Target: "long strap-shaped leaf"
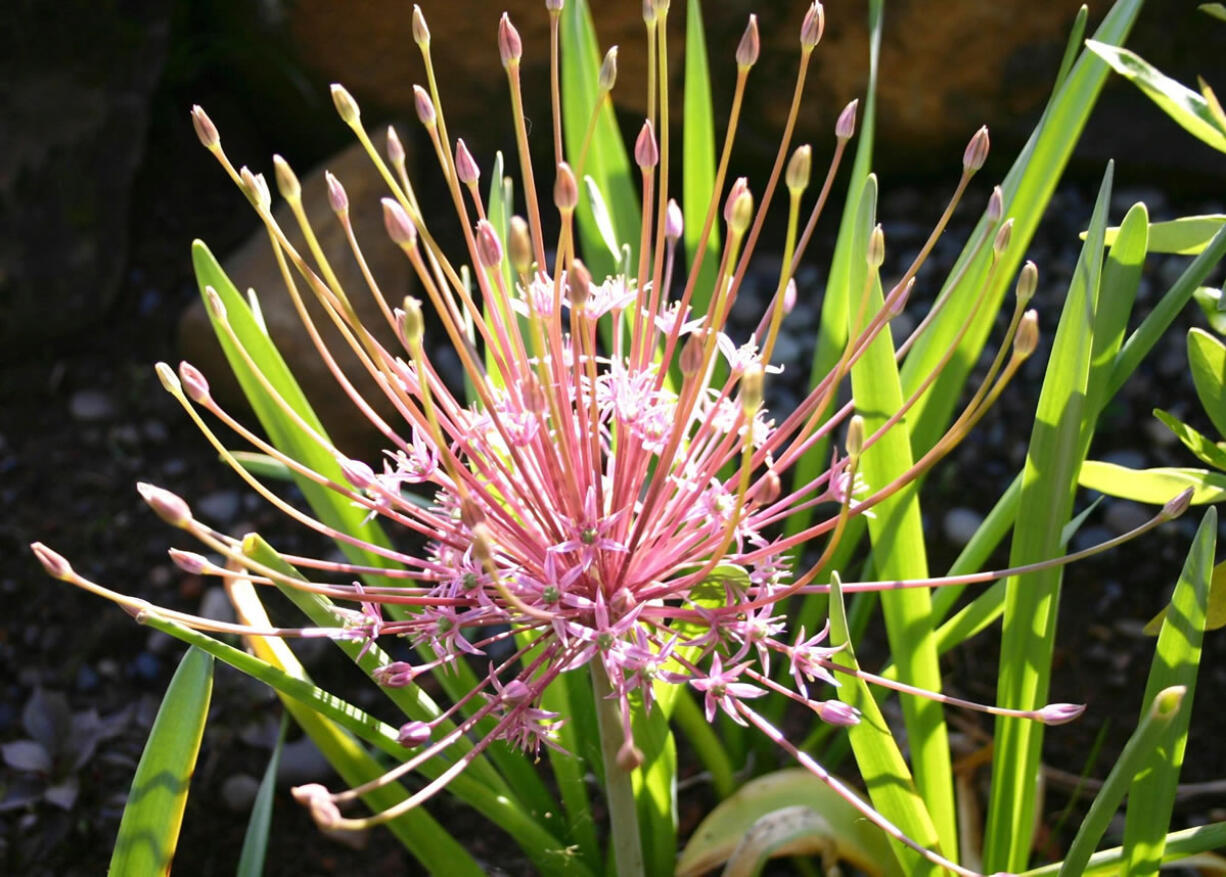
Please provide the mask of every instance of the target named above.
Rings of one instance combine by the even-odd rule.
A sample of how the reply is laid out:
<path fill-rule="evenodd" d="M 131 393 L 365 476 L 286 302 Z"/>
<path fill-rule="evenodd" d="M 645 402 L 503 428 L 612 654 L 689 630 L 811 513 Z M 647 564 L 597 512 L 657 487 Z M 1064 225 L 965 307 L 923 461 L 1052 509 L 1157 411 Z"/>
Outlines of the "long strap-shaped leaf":
<path fill-rule="evenodd" d="M 203 733 L 212 691 L 212 657 L 199 650 L 190 648 L 180 663 L 159 709 L 136 772 L 122 818 L 108 873 L 112 877 L 138 874 L 169 875 L 189 789 Z"/>

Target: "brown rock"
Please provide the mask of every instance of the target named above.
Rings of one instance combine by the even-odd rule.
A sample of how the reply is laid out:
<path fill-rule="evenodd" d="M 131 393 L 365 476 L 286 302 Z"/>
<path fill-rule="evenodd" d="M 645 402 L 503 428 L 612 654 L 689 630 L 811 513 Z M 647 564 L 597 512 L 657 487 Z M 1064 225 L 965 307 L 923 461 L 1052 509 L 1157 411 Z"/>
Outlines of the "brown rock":
<path fill-rule="evenodd" d="M 393 308 L 409 291 L 412 268 L 397 247 L 389 240 L 383 226 L 380 198 L 387 194 L 384 183 L 359 144 L 354 144 L 302 178 L 303 203 L 324 253 L 363 323 L 390 349 L 398 349 L 386 321 L 367 286 L 342 227 L 329 207 L 324 172 L 330 169 L 346 187 L 355 235 L 374 278 Z M 266 233 L 263 228 L 224 260 L 224 269 L 239 289 L 256 289 L 267 329 L 336 445 L 350 455 L 370 455 L 385 444 L 338 385 L 311 340 L 287 292 Z M 197 301 L 185 312 L 180 325 L 180 348 L 185 358 L 206 372 L 216 396 L 227 406 L 243 405 L 242 396 L 216 339 L 201 301 Z M 389 423 L 395 425 L 395 414 L 300 277 L 297 286 L 322 337 L 346 374 Z M 308 252 L 288 205 L 281 203 L 273 214 L 300 252 Z M 383 136 L 375 141 L 383 149 Z"/>

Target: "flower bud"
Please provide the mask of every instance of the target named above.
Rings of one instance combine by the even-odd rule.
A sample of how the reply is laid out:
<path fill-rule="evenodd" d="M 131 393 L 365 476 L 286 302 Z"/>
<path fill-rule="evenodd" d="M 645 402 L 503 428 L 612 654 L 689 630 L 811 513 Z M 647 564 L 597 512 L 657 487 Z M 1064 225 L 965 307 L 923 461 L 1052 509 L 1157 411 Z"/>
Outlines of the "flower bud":
<path fill-rule="evenodd" d="M 650 26 L 655 24 L 656 18 L 656 10 L 653 0 L 642 0 L 641 8 L 642 12 L 642 16 L 645 23 Z"/>
<path fill-rule="evenodd" d="M 288 163 L 282 156 L 274 154 L 273 158 L 274 168 L 274 176 L 279 193 L 284 200 L 293 203 L 299 200 L 301 195 L 301 188 L 299 180 Z"/>
<path fill-rule="evenodd" d="M 175 566 L 182 571 L 190 575 L 200 575 L 215 569 L 205 556 L 197 552 L 183 550 L 176 548 L 169 548 L 168 553 Z"/>
<path fill-rule="evenodd" d="M 891 319 L 901 314 L 905 308 L 915 284 L 915 278 L 911 277 L 901 291 L 897 293 L 889 304 L 889 311 L 888 315 Z"/>
<path fill-rule="evenodd" d="M 963 163 L 964 172 L 973 173 L 981 169 L 985 162 L 989 151 L 989 136 L 987 126 L 982 126 L 971 138 L 964 152 Z"/>
<path fill-rule="evenodd" d="M 627 738 L 617 751 L 615 759 L 617 766 L 622 770 L 629 773 L 641 766 L 644 760 L 643 753 L 634 744 L 632 739 Z"/>
<path fill-rule="evenodd" d="M 756 15 L 751 14 L 746 28 L 738 46 L 735 57 L 738 67 L 745 69 L 752 67 L 758 60 L 760 53 L 760 38 Z"/>
<path fill-rule="evenodd" d="M 765 506 L 772 504 L 778 499 L 782 492 L 781 480 L 773 469 L 768 469 L 755 485 L 751 492 L 752 499 L 760 505 Z"/>
<path fill-rule="evenodd" d="M 528 702 L 535 696 L 531 687 L 519 679 L 513 679 L 502 688 L 500 695 L 501 700 L 508 705 L 515 706 Z"/>
<path fill-rule="evenodd" d="M 463 139 L 457 139 L 455 149 L 455 164 L 457 177 L 462 184 L 469 185 L 476 184 L 480 176 L 480 172 L 474 158 L 465 143 Z"/>
<path fill-rule="evenodd" d="M 591 278 L 590 271 L 582 261 L 577 258 L 573 260 L 567 275 L 567 289 L 568 299 L 574 308 L 578 309 L 585 306 L 590 296 Z"/>
<path fill-rule="evenodd" d="M 394 661 L 378 668 L 371 673 L 372 679 L 380 686 L 391 688 L 399 688 L 406 687 L 412 683 L 417 673 L 416 668 L 410 663 L 403 661 Z"/>
<path fill-rule="evenodd" d="M 403 207 L 394 198 L 386 197 L 381 200 L 385 228 L 391 240 L 401 247 L 412 247 L 416 245 L 417 235 L 416 227 Z"/>
<path fill-rule="evenodd" d="M 786 185 L 793 194 L 800 194 L 808 185 L 810 180 L 812 151 L 810 146 L 806 144 L 799 147 L 795 150 L 787 166 L 785 177 Z"/>
<path fill-rule="evenodd" d="M 659 158 L 658 148 L 651 121 L 646 119 L 635 142 L 634 156 L 636 163 L 641 169 L 653 168 L 658 164 Z"/>
<path fill-rule="evenodd" d="M 428 47 L 430 43 L 430 33 L 423 13 L 419 5 L 414 3 L 412 18 L 412 32 L 414 40 L 419 47 L 424 48 Z"/>
<path fill-rule="evenodd" d="M 675 199 L 670 198 L 666 209 L 665 222 L 665 236 L 667 240 L 675 241 L 682 236 L 684 229 L 683 215 L 681 209 Z"/>
<path fill-rule="evenodd" d="M 1160 513 L 1163 519 L 1170 520 L 1180 516 L 1186 512 L 1190 505 L 1194 492 L 1194 488 L 1187 488 L 1167 502 L 1163 507 Z"/>
<path fill-rule="evenodd" d="M 377 482 L 373 471 L 369 465 L 362 461 L 340 456 L 338 461 L 343 475 L 349 483 L 360 490 L 365 490 L 375 486 Z"/>
<path fill-rule="evenodd" d="M 220 144 L 219 134 L 214 124 L 201 106 L 193 105 L 191 112 L 194 129 L 202 144 L 211 151 L 216 150 Z"/>
<path fill-rule="evenodd" d="M 741 379 L 740 390 L 741 407 L 747 418 L 751 418 L 761 406 L 763 397 L 763 381 L 764 373 L 762 365 L 758 362 L 751 362 L 745 366 Z"/>
<path fill-rule="evenodd" d="M 412 297 L 405 297 L 402 307 L 401 327 L 404 343 L 411 349 L 415 349 L 421 345 L 424 334 L 424 320 L 420 300 Z"/>
<path fill-rule="evenodd" d="M 854 726 L 860 722 L 860 713 L 856 708 L 840 701 L 832 700 L 815 703 L 816 711 L 821 719 L 829 724 L 837 726 Z"/>
<path fill-rule="evenodd" d="M 564 6 L 564 0 L 546 0 L 546 9 L 551 13 L 558 13 L 562 11 Z"/>
<path fill-rule="evenodd" d="M 816 47 L 824 31 L 824 9 L 819 0 L 814 0 L 806 14 L 802 23 L 800 39 L 802 49 L 809 51 Z"/>
<path fill-rule="evenodd" d="M 227 312 L 223 301 L 215 288 L 211 286 L 206 286 L 205 291 L 205 296 L 206 307 L 211 317 L 221 321 L 226 319 Z"/>
<path fill-rule="evenodd" d="M 46 572 L 54 578 L 66 581 L 73 579 L 74 573 L 69 562 L 61 555 L 40 542 L 35 542 L 29 546 Z"/>
<path fill-rule="evenodd" d="M 136 487 L 141 496 L 160 518 L 167 523 L 177 527 L 185 527 L 193 521 L 192 514 L 189 506 L 181 497 L 169 491 L 144 482 L 139 482 Z"/>
<path fill-rule="evenodd" d="M 501 243 L 492 224 L 486 220 L 479 220 L 476 230 L 476 247 L 478 259 L 483 267 L 493 269 L 501 263 L 503 255 Z"/>
<path fill-rule="evenodd" d="M 729 226 L 732 232 L 737 235 L 743 235 L 748 229 L 752 220 L 754 207 L 753 197 L 746 185 L 741 191 L 731 206 L 731 215 Z"/>
<path fill-rule="evenodd" d="M 360 113 L 357 103 L 349 92 L 339 83 L 335 83 L 330 86 L 333 101 L 339 116 L 348 125 L 353 126 L 359 123 Z"/>
<path fill-rule="evenodd" d="M 429 724 L 423 721 L 413 720 L 402 725 L 397 736 L 397 741 L 402 745 L 408 748 L 416 748 L 428 742 L 431 736 L 431 728 Z"/>
<path fill-rule="evenodd" d="M 1014 354 L 1023 357 L 1028 357 L 1038 347 L 1039 335 L 1037 311 L 1029 308 L 1023 315 L 1017 329 L 1014 341 Z"/>
<path fill-rule="evenodd" d="M 870 234 L 866 255 L 866 259 L 868 264 L 871 269 L 879 269 L 884 262 L 885 250 L 884 234 L 881 224 L 877 224 Z"/>
<path fill-rule="evenodd" d="M 559 211 L 565 214 L 572 212 L 578 204 L 579 196 L 576 179 L 568 163 L 564 162 L 558 163 L 554 189 L 554 202 Z"/>
<path fill-rule="evenodd" d="M 530 230 L 526 221 L 518 215 L 513 215 L 510 220 L 508 235 L 508 250 L 512 266 L 517 273 L 525 274 L 530 271 L 533 257 Z"/>
<path fill-rule="evenodd" d="M 615 44 L 605 54 L 598 74 L 598 90 L 605 93 L 611 92 L 616 82 L 618 71 L 618 48 Z"/>
<path fill-rule="evenodd" d="M 855 133 L 858 99 L 855 99 L 848 103 L 840 113 L 836 121 L 835 132 L 837 139 L 845 141 L 850 139 Z"/>
<path fill-rule="evenodd" d="M 544 413 L 547 409 L 548 401 L 541 383 L 539 379 L 534 372 L 529 371 L 521 391 L 524 406 L 528 411 L 538 414 Z"/>
<path fill-rule="evenodd" d="M 428 129 L 433 128 L 436 123 L 436 116 L 433 103 L 428 92 L 419 85 L 413 85 L 415 111 L 422 125 Z"/>
<path fill-rule="evenodd" d="M 1034 262 L 1027 260 L 1020 273 L 1016 287 L 1016 295 L 1019 304 L 1023 307 L 1030 301 L 1036 291 L 1038 278 L 1037 267 Z"/>
<path fill-rule="evenodd" d="M 498 42 L 501 61 L 504 67 L 509 67 L 513 64 L 518 65 L 522 55 L 522 41 L 518 32 L 510 20 L 508 15 L 504 12 L 499 22 L 498 37 Z"/>
<path fill-rule="evenodd" d="M 295 787 L 291 791 L 295 800 L 300 804 L 307 807 L 313 819 L 321 829 L 329 829 L 335 827 L 341 820 L 340 812 L 332 796 L 322 784 L 314 783 Z"/>
<path fill-rule="evenodd" d="M 1003 193 L 1000 186 L 995 186 L 991 194 L 985 214 L 985 218 L 990 225 L 1000 221 L 1004 212 L 1003 197 Z"/>
<path fill-rule="evenodd" d="M 1037 719 L 1047 725 L 1061 725 L 1072 721 L 1081 716 L 1085 711 L 1085 705 L 1065 703 L 1053 703 L 1045 706 L 1038 711 Z"/>
<path fill-rule="evenodd" d="M 193 365 L 185 361 L 181 361 L 179 367 L 179 377 L 190 399 L 198 403 L 202 403 L 208 400 L 210 393 L 209 383 L 203 373 Z"/>
<path fill-rule="evenodd" d="M 253 173 L 248 167 L 244 166 L 240 170 L 240 177 L 248 198 L 258 210 L 267 212 L 271 204 L 271 197 L 264 175 Z"/>
<path fill-rule="evenodd" d="M 338 179 L 330 172 L 325 171 L 325 176 L 328 192 L 329 202 L 332 210 L 339 215 L 347 214 L 349 209 L 349 202 L 346 191 Z"/>
<path fill-rule="evenodd" d="M 851 457 L 858 457 L 863 451 L 865 427 L 863 417 L 857 414 L 852 416 L 848 424 L 845 446 L 847 455 Z"/>
<path fill-rule="evenodd" d="M 1008 248 L 1010 243 L 1014 220 L 1010 217 L 998 228 L 993 244 L 993 248 L 994 254 L 998 257 L 1002 255 Z"/>
<path fill-rule="evenodd" d="M 704 339 L 702 333 L 696 332 L 688 337 L 681 350 L 679 358 L 679 367 L 684 377 L 688 378 L 696 375 L 703 363 L 704 353 Z"/>
<path fill-rule="evenodd" d="M 726 199 L 723 212 L 725 222 L 731 225 L 734 205 L 742 193 L 747 192 L 748 189 L 747 178 L 743 177 L 739 177 L 734 182 Z"/>
<path fill-rule="evenodd" d="M 782 301 L 783 312 L 785 316 L 791 313 L 795 306 L 797 299 L 797 286 L 794 278 L 788 280 L 784 290 Z"/>
<path fill-rule="evenodd" d="M 482 520 L 470 525 L 472 540 L 472 547 L 473 555 L 483 566 L 487 567 L 493 563 L 493 547 L 488 527 Z"/>
<path fill-rule="evenodd" d="M 394 126 L 389 125 L 387 131 L 387 138 L 386 150 L 389 163 L 395 168 L 399 170 L 403 168 L 405 163 L 406 155 L 403 144 L 398 135 Z"/>
<path fill-rule="evenodd" d="M 169 365 L 164 362 L 159 362 L 155 364 L 155 370 L 160 382 L 165 390 L 178 398 L 182 390 L 181 382 Z"/>

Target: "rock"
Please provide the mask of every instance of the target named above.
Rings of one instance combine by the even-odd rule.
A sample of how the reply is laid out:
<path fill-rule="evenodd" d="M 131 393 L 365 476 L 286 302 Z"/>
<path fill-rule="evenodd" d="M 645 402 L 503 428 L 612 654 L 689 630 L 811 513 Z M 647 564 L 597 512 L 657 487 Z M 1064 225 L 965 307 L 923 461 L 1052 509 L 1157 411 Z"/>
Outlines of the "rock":
<path fill-rule="evenodd" d="M 207 589 L 201 601 L 199 613 L 202 617 L 221 622 L 232 623 L 236 620 L 234 608 L 224 590 L 219 585 Z"/>
<path fill-rule="evenodd" d="M 304 736 L 283 746 L 278 772 L 278 783 L 282 785 L 298 785 L 309 782 L 316 782 L 329 775 L 332 769 L 327 760 L 309 738 Z"/>
<path fill-rule="evenodd" d="M 5 86 L 0 101 L 0 155 L 6 156 L 0 176 L 0 361 L 8 360 L 95 323 L 113 303 L 128 251 L 130 187 L 143 154 L 151 98 L 163 66 L 172 8 L 160 0 L 131 0 L 120 15 L 108 4 L 68 0 L 52 4 L 26 3 L 6 8 L 7 20 L 0 37 L 0 56 L 5 60 Z"/>
<path fill-rule="evenodd" d="M 942 531 L 946 539 L 951 543 L 958 546 L 963 546 L 971 540 L 983 522 L 983 516 L 972 509 L 961 507 L 955 507 L 945 514 L 942 521 Z"/>
<path fill-rule="evenodd" d="M 239 492 L 231 490 L 223 490 L 208 493 L 193 502 L 194 512 L 202 517 L 215 523 L 231 523 L 241 509 L 242 497 Z"/>
<path fill-rule="evenodd" d="M 1103 522 L 1110 529 L 1119 535 L 1128 532 L 1146 523 L 1158 509 L 1149 509 L 1135 502 L 1119 500 L 1109 500 Z"/>
<path fill-rule="evenodd" d="M 110 396 L 103 391 L 95 389 L 82 389 L 73 393 L 69 401 L 69 412 L 74 420 L 84 423 L 93 423 L 109 420 L 115 416 L 115 406 Z"/>
<path fill-rule="evenodd" d="M 411 266 L 384 231 L 380 198 L 387 195 L 386 187 L 360 145 L 355 144 L 302 177 L 303 203 L 321 246 L 364 324 L 389 348 L 399 350 L 350 250 L 344 231 L 328 205 L 324 170 L 332 170 L 347 190 L 354 231 L 370 270 L 393 307 L 410 289 Z M 223 261 L 225 270 L 240 290 L 255 288 L 268 331 L 335 443 L 354 456 L 361 450 L 375 454 L 382 445 L 373 441 L 374 431 L 340 389 L 306 332 L 283 282 L 265 230 L 261 229 Z M 185 358 L 206 373 L 215 396 L 230 410 L 246 405 L 213 332 L 201 300 L 197 299 L 185 312 L 180 323 L 180 348 Z M 393 416 L 391 409 L 300 278 L 298 287 L 319 330 L 347 375 L 385 417 Z M 282 202 L 274 213 L 278 223 L 302 252 L 307 251 L 288 206 Z M 234 191 L 236 204 L 243 199 L 238 191 Z M 385 138 L 375 138 L 381 150 Z"/>
<path fill-rule="evenodd" d="M 221 789 L 221 796 L 224 803 L 231 812 L 238 813 L 246 813 L 250 811 L 254 802 L 259 789 L 259 781 L 250 775 L 240 773 L 228 777 L 223 781 Z"/>

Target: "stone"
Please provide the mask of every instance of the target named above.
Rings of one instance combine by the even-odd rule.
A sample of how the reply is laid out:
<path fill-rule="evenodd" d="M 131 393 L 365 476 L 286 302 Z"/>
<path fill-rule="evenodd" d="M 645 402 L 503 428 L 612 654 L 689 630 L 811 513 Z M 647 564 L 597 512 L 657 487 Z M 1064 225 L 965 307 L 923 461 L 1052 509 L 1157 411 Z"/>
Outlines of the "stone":
<path fill-rule="evenodd" d="M 97 389 L 82 389 L 73 393 L 69 400 L 69 412 L 75 421 L 86 423 L 93 423 L 109 420 L 115 416 L 115 406 L 109 394 Z"/>
<path fill-rule="evenodd" d="M 355 143 L 302 177 L 303 204 L 322 249 L 363 323 L 392 351 L 401 350 L 367 286 L 341 226 L 329 206 L 324 171 L 331 170 L 347 190 L 353 229 L 371 273 L 394 308 L 410 290 L 411 265 L 384 231 L 380 199 L 389 193 L 363 148 Z M 226 273 L 240 290 L 255 289 L 268 332 L 336 445 L 356 457 L 361 450 L 371 454 L 387 443 L 378 443 L 373 429 L 344 394 L 311 341 L 285 286 L 265 230 L 261 229 L 222 261 Z M 179 344 L 183 357 L 206 373 L 214 394 L 226 408 L 243 410 L 246 404 L 221 350 L 201 300 L 195 300 L 180 321 Z M 385 418 L 394 413 L 300 277 L 295 279 L 312 319 L 345 373 Z M 281 202 L 273 214 L 299 252 L 308 252 L 287 204 Z M 242 194 L 234 190 L 236 205 L 243 202 Z M 382 151 L 385 136 L 374 138 Z"/>
<path fill-rule="evenodd" d="M 221 789 L 222 800 L 230 811 L 236 813 L 246 813 L 250 811 L 259 789 L 259 780 L 247 774 L 241 773 L 227 777 L 223 782 Z"/>
<path fill-rule="evenodd" d="M 946 539 L 953 545 L 962 546 L 968 543 L 978 530 L 983 522 L 983 516 L 972 509 L 961 507 L 956 507 L 947 511 L 942 520 L 942 531 Z"/>

